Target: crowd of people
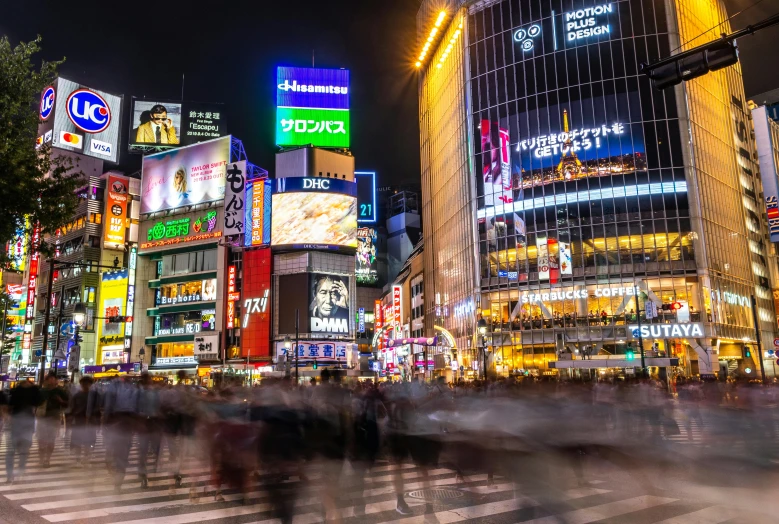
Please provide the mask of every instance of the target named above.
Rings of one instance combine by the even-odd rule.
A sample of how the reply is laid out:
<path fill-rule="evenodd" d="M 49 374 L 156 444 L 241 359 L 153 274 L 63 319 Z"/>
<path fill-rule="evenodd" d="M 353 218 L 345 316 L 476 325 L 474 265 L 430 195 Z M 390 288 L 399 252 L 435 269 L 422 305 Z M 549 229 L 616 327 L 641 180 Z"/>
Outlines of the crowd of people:
<path fill-rule="evenodd" d="M 186 384 L 183 375 L 176 385 L 154 382 L 147 373 L 136 378 L 120 377 L 97 385 L 87 376 L 72 391 L 58 383 L 56 375 L 47 376 L 42 389 L 30 382 L 20 382 L 4 398 L 8 416 L 6 478 L 10 484 L 24 475 L 34 434 L 37 438 L 40 466 L 49 467 L 57 438 L 64 438 L 70 452 L 68 462 L 74 467 L 107 467 L 117 491 L 130 484 L 147 489 L 151 471 L 166 471 L 174 477 L 176 488 L 183 486 L 186 465 L 197 462 L 211 469 L 209 483 L 189 486 L 191 498 L 211 497 L 224 501 L 223 490 L 230 489 L 250 499 L 252 486 L 264 485 L 279 518 L 289 523 L 299 491 L 289 487 L 317 483 L 321 488 L 322 514 L 337 515 L 340 499 L 353 488 L 362 494 L 363 482 L 379 460 L 389 461 L 399 514 L 411 513 L 405 497 L 402 464 L 411 462 L 420 470 L 421 484 L 428 486 L 428 472 L 442 464 L 462 479 L 473 473 L 485 474 L 489 485 L 497 475 L 517 485 L 528 485 L 537 497 L 550 498 L 559 488 L 547 475 L 552 466 L 562 466 L 584 483 L 583 467 L 589 459 L 606 461 L 632 472 L 650 462 L 657 464 L 671 462 L 671 448 L 697 436 L 695 451 L 686 457 L 704 468 L 716 456 L 720 474 L 723 460 L 734 459 L 755 468 L 775 467 L 776 452 L 768 444 L 777 438 L 777 401 L 775 388 L 749 384 L 725 387 L 719 382 L 678 382 L 672 391 L 659 381 L 577 383 L 503 380 L 448 384 L 441 379 L 431 382 L 343 383 L 339 374 L 323 370 L 319 379 L 302 388 L 282 379 L 266 379 L 260 387 L 247 388 L 235 383 L 211 390 Z M 127 477 L 132 447 L 137 448 L 137 479 Z M 105 456 L 94 454 L 99 433 L 102 438 Z"/>

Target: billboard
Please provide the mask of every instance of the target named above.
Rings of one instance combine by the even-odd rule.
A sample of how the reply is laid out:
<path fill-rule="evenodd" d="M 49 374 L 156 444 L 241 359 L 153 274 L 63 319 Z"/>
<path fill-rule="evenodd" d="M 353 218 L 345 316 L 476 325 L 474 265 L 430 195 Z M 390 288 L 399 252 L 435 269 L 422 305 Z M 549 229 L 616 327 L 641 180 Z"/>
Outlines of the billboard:
<path fill-rule="evenodd" d="M 131 102 L 130 129 L 128 138 L 129 150 L 133 152 L 145 152 L 151 147 L 160 148 L 170 148 L 189 145 L 221 137 L 226 135 L 225 114 L 222 104 L 151 100 L 142 100 L 133 98 Z"/>
<path fill-rule="evenodd" d="M 779 174 L 777 170 L 775 150 L 779 149 L 779 144 L 774 143 L 770 120 L 765 105 L 752 109 L 755 136 L 766 211 L 767 224 L 771 242 L 779 242 Z"/>
<path fill-rule="evenodd" d="M 244 251 L 243 274 L 241 293 L 241 354 L 242 358 L 253 357 L 271 357 L 270 343 L 271 333 L 271 317 L 272 305 L 270 301 L 270 293 L 272 282 L 271 271 L 272 257 L 270 248 L 248 250 Z"/>
<path fill-rule="evenodd" d="M 229 164 L 226 173 L 226 181 L 224 203 L 224 233 L 226 236 L 243 234 L 244 230 L 245 204 L 246 160 Z"/>
<path fill-rule="evenodd" d="M 378 280 L 377 262 L 376 258 L 377 250 L 376 244 L 377 238 L 376 230 L 372 228 L 363 228 L 357 229 L 357 242 L 356 265 L 355 275 L 358 283 L 375 284 Z"/>
<path fill-rule="evenodd" d="M 276 292 L 278 303 L 278 314 L 274 321 L 278 327 L 276 331 L 280 334 L 294 334 L 296 330 L 296 316 L 299 333 L 309 333 L 309 293 L 300 290 L 307 290 L 310 284 L 308 273 L 296 273 L 278 275 L 278 288 Z"/>
<path fill-rule="evenodd" d="M 484 188 L 485 205 L 490 206 L 509 203 L 513 202 L 513 196 L 509 147 L 509 133 L 508 129 L 500 127 L 498 123 L 483 118 L 480 125 L 482 150 L 482 169 Z"/>
<path fill-rule="evenodd" d="M 226 168 L 230 158 L 231 136 L 221 138 L 182 148 L 150 155 L 143 157 L 141 196 L 141 214 L 173 209 L 180 207 L 223 200 L 225 192 Z"/>
<path fill-rule="evenodd" d="M 259 179 L 261 180 L 250 181 L 246 183 L 245 208 L 245 217 L 246 233 L 244 239 L 244 245 L 248 247 L 266 245 L 270 244 L 271 240 L 271 208 L 272 182 L 267 179 Z"/>
<path fill-rule="evenodd" d="M 375 223 L 377 219 L 376 200 L 376 172 L 359 172 L 355 171 L 355 179 L 357 186 L 358 223 Z"/>
<path fill-rule="evenodd" d="M 125 240 L 128 194 L 128 178 L 111 173 L 107 177 L 106 183 L 105 196 L 106 207 L 104 215 L 107 219 L 104 223 L 104 247 L 113 247 L 124 246 Z"/>
<path fill-rule="evenodd" d="M 117 363 L 117 360 L 121 360 L 124 350 L 125 329 L 123 323 L 109 323 L 108 317 L 125 315 L 128 287 L 128 270 L 112 271 L 102 273 L 99 293 L 100 303 L 98 316 L 104 317 L 97 325 L 97 335 L 100 348 L 99 357 L 99 363 Z"/>
<path fill-rule="evenodd" d="M 51 141 L 53 147 L 74 152 L 109 162 L 117 162 L 122 106 L 122 97 L 93 89 L 60 77 L 53 85 L 45 88 L 41 96 L 39 115 L 41 122 L 38 129 L 39 143 Z"/>
<path fill-rule="evenodd" d="M 276 144 L 283 146 L 315 145 L 323 147 L 348 148 L 350 144 L 349 93 L 349 71 L 344 69 L 330 69 L 283 67 L 277 67 L 277 85 Z"/>
<path fill-rule="evenodd" d="M 349 318 L 350 305 L 349 288 L 349 280 L 346 276 L 327 274 L 313 273 L 310 279 L 309 304 L 310 333 L 327 333 L 347 335 L 350 333 Z"/>

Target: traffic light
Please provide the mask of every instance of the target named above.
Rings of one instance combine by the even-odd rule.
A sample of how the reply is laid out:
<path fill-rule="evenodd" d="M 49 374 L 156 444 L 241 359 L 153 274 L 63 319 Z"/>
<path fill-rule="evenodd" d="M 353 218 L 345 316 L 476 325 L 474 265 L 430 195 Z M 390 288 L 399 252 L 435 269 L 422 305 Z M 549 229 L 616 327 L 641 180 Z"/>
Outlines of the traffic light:
<path fill-rule="evenodd" d="M 313 370 L 317 370 L 318 366 L 317 362 L 315 360 L 313 363 Z"/>
<path fill-rule="evenodd" d="M 746 358 L 751 358 L 751 353 L 749 349 L 747 347 L 746 352 Z"/>
<path fill-rule="evenodd" d="M 679 58 L 670 57 L 669 62 L 656 66 L 643 66 L 642 70 L 652 81 L 653 87 L 661 90 L 704 75 L 709 72 L 718 70 L 738 63 L 738 49 L 734 40 L 719 40 L 702 46 L 688 54 L 683 52 Z"/>
<path fill-rule="evenodd" d="M 632 349 L 628 349 L 626 352 L 626 360 L 631 361 L 635 359 L 635 354 L 633 350 Z"/>
<path fill-rule="evenodd" d="M 662 310 L 667 311 L 677 311 L 683 307 L 681 303 L 679 302 L 674 302 L 666 304 L 662 304 Z"/>

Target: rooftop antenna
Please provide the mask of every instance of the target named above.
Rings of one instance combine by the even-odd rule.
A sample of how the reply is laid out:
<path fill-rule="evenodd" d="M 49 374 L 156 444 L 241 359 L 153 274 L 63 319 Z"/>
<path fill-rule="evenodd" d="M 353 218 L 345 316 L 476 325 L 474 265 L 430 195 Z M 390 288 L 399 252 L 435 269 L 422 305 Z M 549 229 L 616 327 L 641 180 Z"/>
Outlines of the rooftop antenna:
<path fill-rule="evenodd" d="M 312 49 L 312 68 L 315 67 L 315 51 L 316 50 Z"/>
<path fill-rule="evenodd" d="M 184 84 L 185 76 L 183 72 L 182 74 L 182 78 L 181 95 L 181 100 L 183 103 L 184 97 Z"/>

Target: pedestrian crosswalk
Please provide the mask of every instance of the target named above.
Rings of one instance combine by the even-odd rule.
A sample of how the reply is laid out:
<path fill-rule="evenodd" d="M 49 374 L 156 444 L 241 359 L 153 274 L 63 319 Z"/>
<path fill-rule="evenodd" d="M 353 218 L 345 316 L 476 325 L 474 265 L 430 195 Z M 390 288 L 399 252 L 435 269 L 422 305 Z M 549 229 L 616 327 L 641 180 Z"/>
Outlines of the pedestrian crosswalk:
<path fill-rule="evenodd" d="M 749 513 L 737 508 L 687 500 L 675 493 L 636 493 L 607 478 L 592 478 L 583 483 L 566 477 L 549 493 L 539 497 L 538 486 L 525 488 L 499 476 L 489 480 L 486 474 L 467 474 L 462 478 L 445 464 L 425 472 L 412 464 L 394 465 L 379 461 L 359 483 L 352 477 L 355 473 L 349 465 L 344 466 L 341 480 L 353 489 L 342 489 L 338 496 L 337 515 L 327 514 L 328 519 L 337 518 L 341 521 L 404 524 L 475 522 L 491 522 L 532 524 L 618 522 L 656 522 L 666 524 L 708 524 L 734 522 L 737 517 L 750 522 L 769 522 L 766 515 Z M 12 484 L 0 484 L 0 515 L 5 507 L 12 507 L 28 514 L 30 522 L 51 523 L 78 523 L 183 524 L 199 522 L 238 522 L 242 524 L 276 524 L 274 505 L 279 493 L 294 494 L 295 524 L 324 522 L 322 503 L 324 489 L 332 483 L 324 469 L 313 463 L 277 484 L 269 485 L 269 477 L 262 472 L 251 480 L 246 493 L 226 490 L 217 498 L 207 454 L 197 448 L 183 464 L 181 485 L 177 485 L 165 453 L 156 471 L 149 472 L 149 489 L 141 489 L 138 479 L 138 456 L 134 447 L 130 455 L 130 463 L 122 489 L 117 491 L 106 467 L 103 441 L 100 436 L 89 466 L 77 468 L 64 439 L 60 439 L 48 469 L 38 465 L 36 444 L 31 448 L 29 468 Z M 398 473 L 402 476 L 404 493 L 410 514 L 401 515 L 396 512 L 397 501 L 394 481 Z M 5 438 L 0 448 L 0 463 L 6 454 L 7 444 Z"/>

